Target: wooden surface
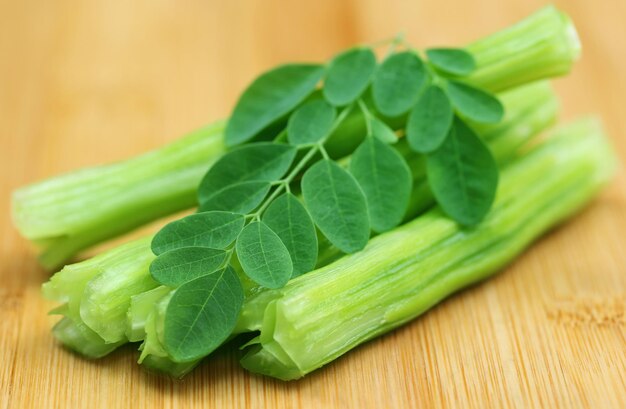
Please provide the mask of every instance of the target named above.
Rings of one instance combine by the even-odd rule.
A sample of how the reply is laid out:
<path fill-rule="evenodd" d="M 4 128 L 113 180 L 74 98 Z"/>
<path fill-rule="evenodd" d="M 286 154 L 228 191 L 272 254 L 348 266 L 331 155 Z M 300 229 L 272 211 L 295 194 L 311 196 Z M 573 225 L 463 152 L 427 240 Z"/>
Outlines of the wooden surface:
<path fill-rule="evenodd" d="M 0 407 L 19 408 L 230 407 L 345 408 L 438 407 L 552 407 L 626 408 L 626 179 L 622 169 L 602 197 L 571 222 L 548 235 L 499 276 L 451 298 L 415 322 L 363 346 L 301 381 L 286 383 L 251 375 L 239 368 L 234 348 L 225 348 L 180 383 L 145 373 L 136 366 L 137 352 L 127 347 L 98 362 L 88 362 L 59 347 L 49 333 L 53 319 L 45 314 L 51 305 L 40 298 L 40 285 L 48 275 L 37 266 L 32 249 L 12 228 L 9 218 L 9 192 L 17 186 L 69 170 L 123 158 L 157 146 L 199 126 L 227 115 L 239 92 L 258 72 L 282 61 L 323 60 L 349 44 L 386 38 L 403 29 L 415 46 L 461 44 L 501 28 L 525 16 L 543 4 L 537 0 L 439 1 L 274 0 L 242 1 L 195 0 L 79 1 L 0 0 Z M 576 21 L 584 46 L 583 57 L 569 78 L 557 81 L 566 119 L 589 112 L 599 112 L 623 160 L 626 156 L 626 56 L 624 52 L 626 1 L 557 1 Z"/>

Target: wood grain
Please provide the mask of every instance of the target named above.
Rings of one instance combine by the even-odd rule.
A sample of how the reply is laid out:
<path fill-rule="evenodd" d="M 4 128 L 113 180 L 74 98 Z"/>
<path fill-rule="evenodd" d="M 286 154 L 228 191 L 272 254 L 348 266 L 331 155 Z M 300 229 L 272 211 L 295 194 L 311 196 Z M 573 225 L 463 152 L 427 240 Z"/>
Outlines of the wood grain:
<path fill-rule="evenodd" d="M 13 408 L 193 408 L 197 407 L 302 408 L 484 407 L 626 408 L 626 178 L 621 168 L 611 187 L 588 210 L 541 240 L 498 277 L 458 294 L 407 326 L 359 348 L 325 368 L 297 382 L 285 383 L 251 375 L 239 368 L 234 348 L 224 348 L 181 383 L 143 372 L 134 364 L 138 353 L 127 347 L 98 362 L 86 361 L 61 348 L 50 335 L 51 318 L 45 314 L 51 305 L 41 299 L 39 287 L 48 275 L 37 266 L 33 251 L 9 224 L 9 192 L 20 185 L 83 166 L 103 163 L 137 154 L 227 114 L 241 89 L 260 71 L 283 61 L 324 59 L 350 44 L 386 38 L 402 29 L 416 46 L 463 43 L 508 25 L 543 5 L 540 0 L 435 1 L 320 0 L 312 2 L 282 0 L 248 1 L 74 1 L 0 0 L 0 407 Z M 625 25 L 626 1 L 564 0 L 556 3 L 574 17 L 584 44 L 583 58 L 569 78 L 557 81 L 566 119 L 588 112 L 599 112 L 622 158 L 626 157 L 626 81 Z"/>

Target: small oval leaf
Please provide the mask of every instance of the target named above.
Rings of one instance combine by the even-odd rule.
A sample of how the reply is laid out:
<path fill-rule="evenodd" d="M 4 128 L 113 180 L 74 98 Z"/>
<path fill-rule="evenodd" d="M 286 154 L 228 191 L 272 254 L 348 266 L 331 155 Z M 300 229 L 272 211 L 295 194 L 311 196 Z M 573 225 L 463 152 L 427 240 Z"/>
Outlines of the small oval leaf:
<path fill-rule="evenodd" d="M 291 145 L 305 145 L 317 143 L 323 139 L 331 132 L 336 115 L 335 108 L 322 99 L 315 99 L 305 103 L 294 112 L 289 119 L 287 127 L 288 140 Z"/>
<path fill-rule="evenodd" d="M 351 253 L 361 250 L 367 244 L 370 229 L 368 211 L 365 196 L 353 176 L 334 162 L 330 160 L 320 160 L 306 171 L 301 182 L 303 198 L 313 220 L 327 238 L 343 252 Z"/>
<path fill-rule="evenodd" d="M 274 200 L 263 214 L 262 221 L 276 233 L 287 249 L 291 257 L 293 265 L 293 269 L 292 278 L 310 271 L 314 268 L 317 260 L 318 250 L 318 242 L 315 227 L 306 209 L 294 195 L 290 193 L 285 193 Z"/>
<path fill-rule="evenodd" d="M 447 93 L 456 109 L 464 116 L 477 122 L 484 123 L 496 123 L 500 121 L 504 114 L 504 108 L 501 102 L 494 96 L 482 90 L 457 81 L 449 81 L 447 89 Z"/>
<path fill-rule="evenodd" d="M 151 248 L 154 254 L 159 255 L 167 251 L 180 248 L 194 246 L 207 247 L 217 249 L 224 249 L 235 240 L 243 228 L 244 224 L 244 215 L 235 213 L 219 211 L 212 211 L 210 212 L 198 213 L 190 215 L 178 220 L 171 222 L 162 228 L 152 239 Z"/>
<path fill-rule="evenodd" d="M 231 267 L 227 267 L 219 272 L 199 277 L 182 285 L 174 292 L 165 312 L 163 341 L 165 349 L 173 360 L 177 362 L 187 362 L 201 358 L 209 354 L 225 341 L 232 332 L 236 324 L 243 301 L 243 290 L 239 278 Z"/>
<path fill-rule="evenodd" d="M 221 191 L 228 188 L 232 185 L 241 182 L 272 182 L 282 177 L 290 167 L 297 152 L 296 148 L 288 145 L 265 142 L 244 145 L 225 154 L 213 164 L 203 178 L 198 189 L 198 197 L 201 204 L 210 200 L 215 196 L 222 195 Z"/>
<path fill-rule="evenodd" d="M 379 119 L 373 116 L 369 116 L 370 125 L 373 136 L 377 138 L 383 142 L 388 144 L 392 144 L 397 142 L 398 138 L 396 134 L 389 126 Z"/>
<path fill-rule="evenodd" d="M 314 91 L 315 87 L 322 78 L 325 71 L 323 65 L 309 64 L 287 64 L 273 69 L 263 74 L 253 81 L 243 93 L 236 105 L 225 130 L 225 142 L 229 147 L 249 140 L 273 122 L 293 109 Z"/>
<path fill-rule="evenodd" d="M 336 106 L 341 106 L 346 105 L 356 100 L 365 90 L 369 84 L 374 72 L 376 68 L 376 56 L 370 48 L 363 47 L 348 50 L 334 57 L 329 66 L 325 80 L 324 79 L 323 94 L 327 101 Z"/>
<path fill-rule="evenodd" d="M 211 195 L 201 204 L 199 208 L 201 212 L 219 210 L 228 211 L 245 214 L 256 208 L 265 198 L 271 187 L 270 182 L 260 181 L 252 181 L 248 182 L 241 182 L 229 185 L 217 191 Z"/>
<path fill-rule="evenodd" d="M 472 130 L 459 119 L 455 118 L 453 126 L 443 144 L 435 151 L 426 156 L 426 165 L 428 182 L 438 203 L 449 216 L 462 225 L 473 226 L 480 222 L 488 212 L 494 200 L 498 182 L 498 170 L 497 165 L 490 151 Z"/>
<path fill-rule="evenodd" d="M 419 95 L 419 93 L 426 80 L 427 76 L 422 60 L 413 52 L 406 51 L 394 54 L 387 58 L 378 68 L 375 74 L 372 85 L 372 94 L 375 106 L 383 115 L 390 116 L 398 116 L 408 111 L 415 103 Z"/>
<path fill-rule="evenodd" d="M 430 63 L 437 69 L 445 73 L 460 76 L 468 75 L 475 70 L 476 66 L 475 60 L 471 54 L 463 49 L 453 48 L 435 48 L 431 49 L 427 49 L 426 54 Z"/>
<path fill-rule="evenodd" d="M 222 267 L 227 258 L 227 252 L 223 250 L 219 250 L 205 247 L 185 247 L 166 252 L 158 256 L 150 265 L 150 272 L 152 277 L 158 282 L 164 285 L 175 287 L 204 275 L 213 273 Z"/>
<path fill-rule="evenodd" d="M 439 147 L 447 135 L 452 124 L 453 116 L 453 110 L 447 95 L 438 86 L 429 86 L 421 96 L 409 116 L 406 127 L 407 140 L 411 148 L 416 151 L 422 153 L 432 152 Z"/>
<path fill-rule="evenodd" d="M 268 288 L 274 289 L 283 287 L 288 281 L 292 275 L 293 267 L 289 252 L 277 234 L 263 222 L 252 222 L 245 227 L 237 240 L 236 247 L 237 255 L 243 270 L 247 276 L 259 284 Z"/>
<path fill-rule="evenodd" d="M 372 229 L 376 232 L 382 232 L 397 226 L 402 220 L 407 209 L 412 188 L 412 178 L 410 170 L 404 158 L 392 147 L 375 138 L 367 138 L 355 151 L 350 162 L 350 171 L 361 187 L 365 195 Z"/>

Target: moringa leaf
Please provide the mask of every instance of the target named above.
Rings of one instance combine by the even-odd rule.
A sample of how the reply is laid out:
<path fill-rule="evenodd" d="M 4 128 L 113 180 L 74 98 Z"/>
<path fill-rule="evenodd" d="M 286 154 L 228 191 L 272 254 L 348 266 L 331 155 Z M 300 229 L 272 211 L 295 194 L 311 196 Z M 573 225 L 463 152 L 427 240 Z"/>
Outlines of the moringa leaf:
<path fill-rule="evenodd" d="M 240 281 L 234 270 L 229 266 L 218 272 L 202 276 L 183 284 L 175 290 L 166 310 L 164 324 L 163 346 L 172 359 L 176 362 L 187 362 L 201 358 L 209 354 L 226 340 L 233 330 L 237 321 L 243 302 L 243 289 Z"/>
<path fill-rule="evenodd" d="M 504 114 L 504 109 L 502 103 L 494 96 L 487 92 L 482 90 L 457 81 L 449 81 L 447 88 L 447 93 L 454 106 L 463 116 L 480 123 L 496 123 L 500 121 Z"/>
<path fill-rule="evenodd" d="M 426 54 L 430 63 L 437 69 L 446 73 L 459 76 L 466 76 L 476 69 L 476 64 L 472 55 L 468 52 L 462 49 L 454 48 L 434 48 L 432 49 L 427 49 Z"/>
<path fill-rule="evenodd" d="M 185 247 L 199 246 L 217 249 L 224 249 L 235 240 L 243 228 L 244 224 L 244 215 L 235 213 L 219 211 L 206 212 L 193 214 L 172 222 L 163 227 L 153 238 L 151 244 L 151 249 L 155 255 L 159 255 L 168 251 Z"/>
<path fill-rule="evenodd" d="M 228 152 L 212 165 L 202 180 L 198 189 L 198 197 L 201 205 L 217 196 L 224 196 L 222 191 L 237 183 L 244 182 L 272 182 L 282 177 L 287 171 L 291 165 L 297 152 L 296 148 L 288 145 L 265 142 L 259 142 L 246 145 Z"/>
<path fill-rule="evenodd" d="M 375 138 L 367 138 L 355 151 L 350 162 L 350 171 L 362 188 L 366 198 L 370 221 L 372 228 L 375 232 L 383 232 L 396 226 L 402 221 L 408 205 L 412 187 L 412 178 L 410 170 L 404 158 L 392 147 Z"/>
<path fill-rule="evenodd" d="M 219 190 L 205 200 L 200 206 L 200 212 L 219 210 L 245 214 L 256 208 L 265 198 L 271 187 L 271 183 L 264 181 L 251 181 L 247 182 L 240 182 L 229 185 L 224 188 Z"/>
<path fill-rule="evenodd" d="M 293 109 L 312 93 L 326 71 L 322 65 L 312 64 L 286 64 L 266 72 L 253 81 L 243 93 L 236 105 L 225 130 L 224 140 L 229 147 L 248 141 L 269 125 L 286 114 Z"/>
<path fill-rule="evenodd" d="M 254 221 L 247 225 L 243 230 L 237 240 L 236 245 L 237 255 L 242 268 L 246 275 L 259 284 L 268 288 L 274 289 L 283 287 L 291 277 L 293 272 L 293 265 L 288 250 L 276 233 L 263 222 Z"/>
<path fill-rule="evenodd" d="M 453 125 L 448 136 L 439 148 L 426 156 L 426 165 L 428 182 L 438 203 L 449 216 L 462 225 L 473 226 L 480 222 L 488 212 L 494 200 L 498 182 L 498 170 L 497 165 L 490 151 L 472 130 L 459 119 L 455 118 Z"/>
<path fill-rule="evenodd" d="M 398 138 L 396 134 L 389 126 L 379 119 L 373 116 L 369 116 L 368 118 L 373 136 L 378 139 L 385 143 L 389 144 L 393 144 L 397 142 Z"/>
<path fill-rule="evenodd" d="M 305 145 L 317 143 L 323 139 L 331 132 L 336 115 L 335 108 L 330 105 L 323 99 L 315 99 L 305 103 L 301 106 L 290 116 L 287 127 L 287 132 L 288 140 L 291 145 Z"/>
<path fill-rule="evenodd" d="M 201 276 L 208 274 L 213 273 L 222 267 L 228 256 L 227 251 L 203 247 L 184 247 L 165 252 L 158 256 L 150 265 L 150 272 L 152 277 L 158 282 L 166 286 L 176 287 Z"/>
<path fill-rule="evenodd" d="M 365 47 L 360 47 L 348 50 L 334 57 L 330 63 L 324 83 L 323 90 L 323 94 L 327 101 L 336 106 L 341 106 L 346 105 L 356 100 L 365 90 L 369 84 L 376 68 L 376 57 L 371 48 Z"/>
<path fill-rule="evenodd" d="M 291 257 L 293 265 L 293 269 L 292 278 L 310 271 L 314 268 L 317 260 L 318 252 L 318 242 L 315 227 L 306 209 L 294 195 L 290 193 L 285 193 L 274 200 L 263 214 L 262 221 L 276 233 L 287 249 Z"/>
<path fill-rule="evenodd" d="M 352 253 L 360 250 L 367 244 L 370 229 L 368 211 L 365 197 L 357 182 L 352 175 L 331 160 L 325 159 L 317 162 L 306 171 L 301 182 L 302 192 L 305 203 L 313 220 L 330 242 L 346 253 Z"/>
<path fill-rule="evenodd" d="M 453 109 L 447 96 L 442 89 L 436 86 L 429 86 L 420 97 L 417 103 L 412 110 L 408 118 L 406 128 L 407 139 L 410 146 L 413 150 L 422 153 L 432 152 L 439 147 L 447 135 L 452 124 L 453 116 Z"/>
<path fill-rule="evenodd" d="M 390 116 L 398 116 L 408 111 L 416 102 L 420 91 L 427 79 L 427 74 L 423 62 L 415 52 L 406 51 L 391 55 L 379 66 L 375 74 L 372 85 L 372 94 L 375 106 L 383 115 Z"/>

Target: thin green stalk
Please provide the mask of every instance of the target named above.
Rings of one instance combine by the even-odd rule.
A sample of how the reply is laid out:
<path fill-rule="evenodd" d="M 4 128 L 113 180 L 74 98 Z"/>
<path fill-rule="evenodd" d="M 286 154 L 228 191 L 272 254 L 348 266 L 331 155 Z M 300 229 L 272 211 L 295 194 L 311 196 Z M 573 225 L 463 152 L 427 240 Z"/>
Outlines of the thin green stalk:
<path fill-rule="evenodd" d="M 19 189 L 13 193 L 13 217 L 15 224 L 23 235 L 36 243 L 41 243 L 42 251 L 40 261 L 47 268 L 55 267 L 85 248 L 133 229 L 155 219 L 195 205 L 197 184 L 209 165 L 224 152 L 222 137 L 224 122 L 217 122 L 162 148 L 129 160 L 74 172 Z"/>
<path fill-rule="evenodd" d="M 362 252 L 347 256 L 323 268 L 295 279 L 282 289 L 272 291 L 273 297 L 264 296 L 265 308 L 260 322 L 249 322 L 251 328 L 260 328 L 260 335 L 242 361 L 243 366 L 252 371 L 286 380 L 298 378 L 331 361 L 360 344 L 411 320 L 459 289 L 490 276 L 513 259 L 537 237 L 581 208 L 609 181 L 614 169 L 615 159 L 596 120 L 583 120 L 562 128 L 553 138 L 519 159 L 502 172 L 502 182 L 494 208 L 485 221 L 473 229 L 463 229 L 443 215 L 438 208 L 399 228 L 374 238 Z M 263 304 L 251 303 L 254 308 L 263 308 Z"/>
<path fill-rule="evenodd" d="M 508 28 L 470 44 L 466 48 L 474 57 L 478 68 L 470 75 L 469 80 L 474 84 L 496 92 L 538 79 L 565 75 L 571 70 L 572 62 L 579 58 L 581 47 L 577 33 L 569 17 L 551 5 L 540 10 L 529 17 Z"/>

